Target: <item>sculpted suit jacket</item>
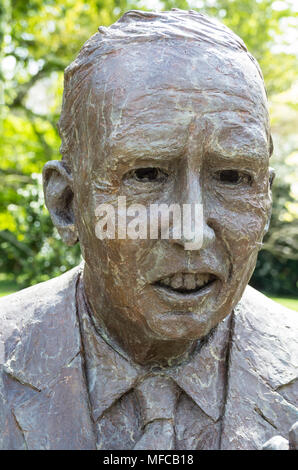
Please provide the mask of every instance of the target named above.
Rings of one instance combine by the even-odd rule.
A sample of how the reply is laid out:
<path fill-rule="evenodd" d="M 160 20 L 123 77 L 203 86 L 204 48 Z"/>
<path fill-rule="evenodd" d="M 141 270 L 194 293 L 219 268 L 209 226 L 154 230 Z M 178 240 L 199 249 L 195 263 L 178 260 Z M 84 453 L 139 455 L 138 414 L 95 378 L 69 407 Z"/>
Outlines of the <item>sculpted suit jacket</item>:
<path fill-rule="evenodd" d="M 0 301 L 0 449 L 97 449 L 97 443 L 84 364 L 84 352 L 78 318 L 76 292 L 79 275 L 79 266 L 63 275 L 6 297 Z M 220 449 L 257 449 L 273 436 L 278 435 L 288 438 L 288 431 L 298 418 L 298 342 L 297 338 L 298 314 L 277 304 L 248 286 L 234 312 L 231 324 L 224 395 L 224 406 L 220 417 L 215 419 L 220 423 Z M 120 399 L 111 394 L 112 398 L 106 401 Z"/>

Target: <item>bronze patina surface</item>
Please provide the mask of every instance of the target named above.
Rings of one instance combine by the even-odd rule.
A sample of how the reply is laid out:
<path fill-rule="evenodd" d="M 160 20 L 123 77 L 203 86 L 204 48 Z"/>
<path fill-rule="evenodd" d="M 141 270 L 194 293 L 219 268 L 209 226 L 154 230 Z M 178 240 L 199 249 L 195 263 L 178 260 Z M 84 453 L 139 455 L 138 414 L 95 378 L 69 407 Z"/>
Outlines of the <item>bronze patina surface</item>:
<path fill-rule="evenodd" d="M 75 61 L 66 69 L 62 112 L 59 124 L 62 160 L 48 162 L 43 172 L 46 204 L 64 242 L 69 246 L 79 241 L 84 261 L 81 266 L 60 277 L 2 299 L 0 303 L 0 339 L 3 349 L 0 382 L 0 449 L 250 449 L 288 447 L 288 431 L 297 419 L 297 320 L 295 313 L 273 302 L 247 285 L 255 267 L 257 256 L 270 220 L 272 171 L 269 167 L 269 159 L 273 150 L 264 82 L 257 62 L 248 52 L 242 40 L 223 25 L 201 14 L 174 9 L 168 13 L 130 11 L 108 28 L 101 27 L 84 45 Z M 116 208 L 119 197 L 126 197 L 127 204 L 142 204 L 148 211 L 151 204 L 201 204 L 203 208 L 203 242 L 199 249 L 187 249 L 186 238 L 109 239 L 99 240 L 95 233 L 96 209 L 100 204 L 109 204 Z M 297 433 L 294 427 L 291 432 L 291 449 Z"/>

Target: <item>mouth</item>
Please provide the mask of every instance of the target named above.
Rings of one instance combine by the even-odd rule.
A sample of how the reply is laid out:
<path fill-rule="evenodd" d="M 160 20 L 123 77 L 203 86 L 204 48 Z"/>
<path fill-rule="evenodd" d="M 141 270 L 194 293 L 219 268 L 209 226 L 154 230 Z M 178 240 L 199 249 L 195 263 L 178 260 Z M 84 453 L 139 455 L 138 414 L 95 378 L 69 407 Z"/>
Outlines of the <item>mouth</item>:
<path fill-rule="evenodd" d="M 154 285 L 159 288 L 170 293 L 174 293 L 186 296 L 190 296 L 194 294 L 199 294 L 203 293 L 208 290 L 210 286 L 219 279 L 214 275 L 209 273 L 177 273 L 169 277 L 157 281 Z"/>

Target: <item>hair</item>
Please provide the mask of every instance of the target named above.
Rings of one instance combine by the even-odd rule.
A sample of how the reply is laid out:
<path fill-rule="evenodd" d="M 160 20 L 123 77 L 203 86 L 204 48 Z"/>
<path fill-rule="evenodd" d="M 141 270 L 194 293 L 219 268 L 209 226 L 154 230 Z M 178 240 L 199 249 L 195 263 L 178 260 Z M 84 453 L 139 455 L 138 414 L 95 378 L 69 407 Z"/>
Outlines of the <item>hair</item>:
<path fill-rule="evenodd" d="M 263 77 L 258 63 L 248 51 L 244 43 L 239 37 L 223 24 L 212 18 L 192 10 L 188 11 L 174 9 L 170 11 L 158 12 L 149 12 L 133 10 L 127 12 L 116 22 L 107 28 L 100 25 L 97 32 L 84 44 L 75 60 L 66 68 L 64 76 L 64 89 L 61 115 L 58 124 L 58 128 L 62 143 L 60 149 L 63 159 L 67 167 L 72 166 L 72 157 L 74 145 L 79 139 L 76 134 L 75 119 L 80 110 L 82 99 L 88 91 L 89 78 L 94 68 L 110 54 L 131 44 L 170 39 L 190 39 L 213 46 L 226 48 L 246 53 L 255 65 L 263 83 Z"/>

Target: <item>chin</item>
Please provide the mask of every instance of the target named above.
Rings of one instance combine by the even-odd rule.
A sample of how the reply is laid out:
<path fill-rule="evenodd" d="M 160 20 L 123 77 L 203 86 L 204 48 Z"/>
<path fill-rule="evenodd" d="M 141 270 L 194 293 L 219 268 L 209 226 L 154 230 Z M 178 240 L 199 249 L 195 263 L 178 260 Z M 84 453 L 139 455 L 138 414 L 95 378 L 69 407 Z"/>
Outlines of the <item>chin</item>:
<path fill-rule="evenodd" d="M 150 321 L 147 321 L 150 331 L 156 338 L 165 340 L 166 341 L 193 341 L 201 339 L 208 335 L 212 328 L 218 324 L 220 320 L 212 318 L 208 318 L 208 315 L 202 315 L 187 311 L 185 312 L 170 312 L 158 315 L 158 318 L 155 318 Z"/>

